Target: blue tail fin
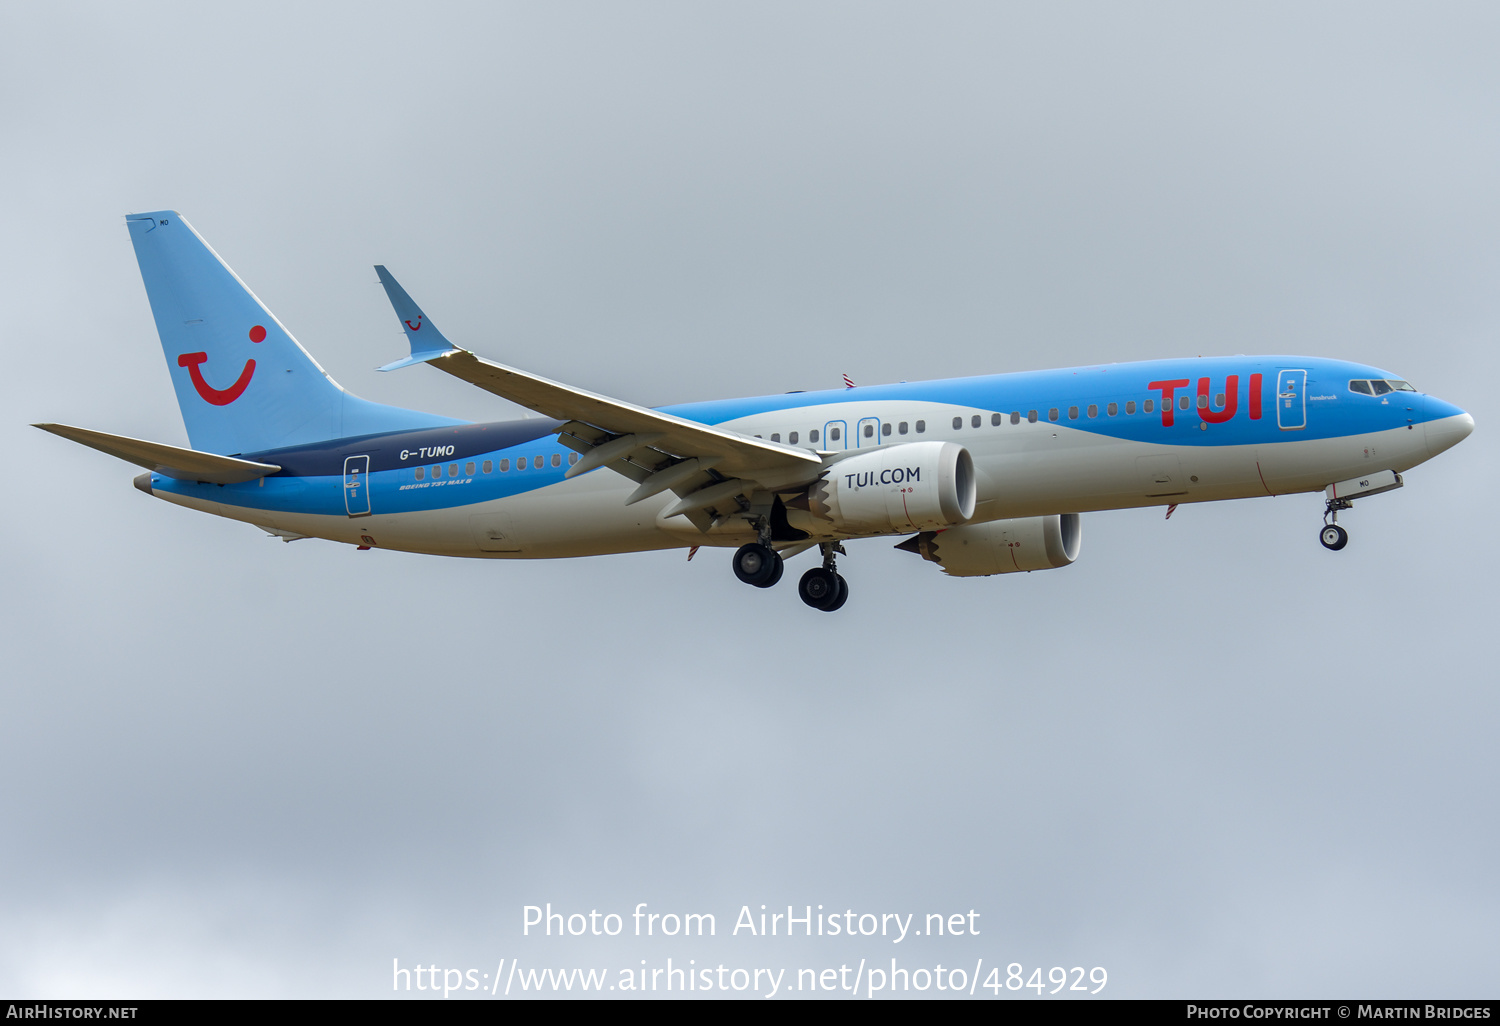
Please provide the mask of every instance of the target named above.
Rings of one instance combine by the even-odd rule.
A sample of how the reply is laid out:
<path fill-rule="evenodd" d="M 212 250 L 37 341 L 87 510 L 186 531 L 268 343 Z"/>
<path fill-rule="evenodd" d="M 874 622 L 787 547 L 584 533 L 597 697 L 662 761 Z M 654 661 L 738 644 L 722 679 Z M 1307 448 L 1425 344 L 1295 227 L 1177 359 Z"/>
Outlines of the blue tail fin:
<path fill-rule="evenodd" d="M 373 403 L 349 394 L 335 383 L 189 224 L 173 210 L 128 216 L 127 223 L 192 448 L 218 454 L 248 453 L 342 437 L 461 423 L 452 419 Z"/>

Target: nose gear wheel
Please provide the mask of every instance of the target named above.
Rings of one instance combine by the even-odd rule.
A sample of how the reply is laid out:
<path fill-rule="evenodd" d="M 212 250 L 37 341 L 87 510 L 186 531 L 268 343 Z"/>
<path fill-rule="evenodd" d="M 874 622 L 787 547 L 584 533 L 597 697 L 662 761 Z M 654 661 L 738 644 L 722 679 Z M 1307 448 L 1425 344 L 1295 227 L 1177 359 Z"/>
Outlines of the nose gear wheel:
<path fill-rule="evenodd" d="M 1333 551 L 1342 550 L 1348 543 L 1348 534 L 1345 529 L 1335 524 L 1324 525 L 1320 533 L 1320 540 L 1323 546 Z"/>
<path fill-rule="evenodd" d="M 1332 551 L 1339 551 L 1348 544 L 1348 532 L 1337 524 L 1338 511 L 1352 509 L 1352 503 L 1345 499 L 1330 499 L 1326 504 L 1324 516 L 1324 526 L 1320 532 L 1320 542 L 1326 548 Z"/>

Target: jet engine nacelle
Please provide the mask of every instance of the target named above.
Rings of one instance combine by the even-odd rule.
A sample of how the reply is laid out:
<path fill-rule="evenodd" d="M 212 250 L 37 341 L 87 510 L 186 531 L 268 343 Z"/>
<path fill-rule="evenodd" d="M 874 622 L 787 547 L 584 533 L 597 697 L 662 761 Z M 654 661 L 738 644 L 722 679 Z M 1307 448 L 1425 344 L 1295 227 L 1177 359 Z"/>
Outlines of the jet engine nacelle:
<path fill-rule="evenodd" d="M 934 530 L 964 523 L 973 515 L 976 501 L 976 484 L 972 458 L 965 448 L 957 443 L 932 441 L 885 446 L 836 462 L 809 489 L 804 499 L 787 505 L 806 510 L 825 531 L 849 534 L 871 534 Z"/>
<path fill-rule="evenodd" d="M 959 577 L 980 576 L 1064 567 L 1074 562 L 1080 550 L 1081 526 L 1078 513 L 1003 520 L 961 526 L 937 532 L 924 532 L 899 546 L 939 565 L 946 574 Z"/>

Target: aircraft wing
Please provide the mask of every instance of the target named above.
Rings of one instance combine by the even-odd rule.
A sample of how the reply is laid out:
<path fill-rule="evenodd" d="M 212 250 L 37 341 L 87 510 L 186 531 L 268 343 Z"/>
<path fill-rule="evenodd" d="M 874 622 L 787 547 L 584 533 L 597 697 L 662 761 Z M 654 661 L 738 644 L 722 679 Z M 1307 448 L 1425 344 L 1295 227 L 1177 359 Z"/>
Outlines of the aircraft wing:
<path fill-rule="evenodd" d="M 637 481 L 641 486 L 626 502 L 634 502 L 670 488 L 681 498 L 666 515 L 715 508 L 725 513 L 739 496 L 799 487 L 818 477 L 823 461 L 812 452 L 709 426 L 583 390 L 456 350 L 426 362 L 452 375 L 548 417 L 568 421 L 559 431 L 560 440 L 584 457 L 567 472 L 572 477 L 604 465 Z"/>
<path fill-rule="evenodd" d="M 741 510 L 740 496 L 754 502 L 754 494 L 797 489 L 818 477 L 824 462 L 814 452 L 695 422 L 581 389 L 481 358 L 448 342 L 382 266 L 377 270 L 412 346 L 412 356 L 380 369 L 391 369 L 423 362 L 547 417 L 567 422 L 559 429 L 559 441 L 583 455 L 567 472 L 570 478 L 605 465 L 639 483 L 627 505 L 671 489 L 680 498 L 663 515 L 685 514 L 704 531 L 711 523 L 710 509 L 723 516 Z"/>
<path fill-rule="evenodd" d="M 65 425 L 45 423 L 33 426 L 98 450 L 175 479 L 225 484 L 244 482 L 271 475 L 281 470 L 280 466 L 209 453 Z"/>

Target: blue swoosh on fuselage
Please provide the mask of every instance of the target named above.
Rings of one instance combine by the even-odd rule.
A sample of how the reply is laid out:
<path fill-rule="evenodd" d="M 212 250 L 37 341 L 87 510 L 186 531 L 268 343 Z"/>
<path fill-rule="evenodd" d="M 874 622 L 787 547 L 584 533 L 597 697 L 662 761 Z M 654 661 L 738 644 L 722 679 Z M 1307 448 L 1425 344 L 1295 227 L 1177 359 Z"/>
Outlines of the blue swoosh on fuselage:
<path fill-rule="evenodd" d="M 1337 437 L 1421 423 L 1449 414 L 1427 410 L 1420 393 L 1395 392 L 1380 398 L 1350 392 L 1349 380 L 1399 377 L 1368 365 L 1292 356 L 1256 356 L 1168 360 L 917 382 L 695 403 L 663 408 L 664 412 L 711 425 L 761 413 L 850 402 L 873 403 L 892 400 L 943 403 L 1002 413 L 1037 411 L 1044 422 L 1050 409 L 1059 409 L 1059 425 L 1112 438 L 1160 444 L 1202 446 L 1255 444 L 1287 440 Z M 1278 374 L 1287 369 L 1307 370 L 1307 418 L 1305 428 L 1285 432 L 1277 424 L 1275 401 Z M 1225 391 L 1228 376 L 1237 375 L 1237 413 L 1231 420 L 1202 429 L 1196 402 L 1199 378 L 1208 378 L 1210 398 Z M 1191 397 L 1190 409 L 1175 409 L 1172 427 L 1165 426 L 1161 409 L 1146 415 L 1141 406 L 1148 398 L 1160 404 L 1162 392 L 1148 388 L 1150 381 L 1185 380 L 1190 383 L 1176 392 Z M 1250 375 L 1262 374 L 1260 419 L 1249 417 Z M 1137 414 L 1107 416 L 1107 403 L 1133 401 L 1137 403 Z M 1099 415 L 1089 419 L 1085 413 L 1090 403 L 1099 407 Z M 1080 410 L 1078 420 L 1068 419 L 1067 410 L 1075 405 Z"/>

